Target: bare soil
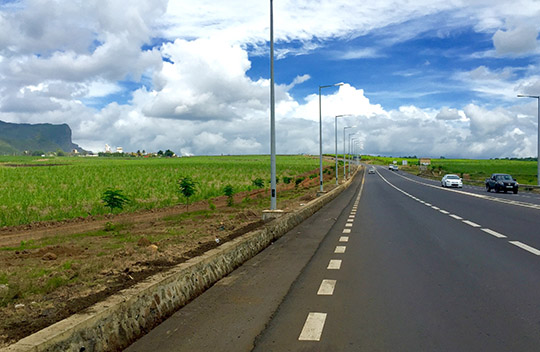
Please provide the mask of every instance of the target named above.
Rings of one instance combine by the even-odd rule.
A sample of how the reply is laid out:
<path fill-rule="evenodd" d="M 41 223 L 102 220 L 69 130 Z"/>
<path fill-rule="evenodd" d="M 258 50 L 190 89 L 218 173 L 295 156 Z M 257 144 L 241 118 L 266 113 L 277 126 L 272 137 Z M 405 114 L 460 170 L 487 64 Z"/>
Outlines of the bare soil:
<path fill-rule="evenodd" d="M 74 219 L 63 221 L 37 223 L 0 229 L 0 349 L 88 307 L 121 290 L 129 287 L 156 273 L 161 272 L 257 228 L 262 225 L 262 210 L 268 208 L 269 190 L 255 190 L 234 195 L 234 207 L 227 206 L 226 197 L 222 197 L 189 205 L 189 210 L 184 204 L 169 208 L 134 213 Z M 294 184 L 278 186 L 278 207 L 286 211 L 297 209 L 316 197 L 318 178 L 312 179 L 307 178 L 296 188 Z M 326 190 L 334 188 L 331 175 L 325 173 Z"/>

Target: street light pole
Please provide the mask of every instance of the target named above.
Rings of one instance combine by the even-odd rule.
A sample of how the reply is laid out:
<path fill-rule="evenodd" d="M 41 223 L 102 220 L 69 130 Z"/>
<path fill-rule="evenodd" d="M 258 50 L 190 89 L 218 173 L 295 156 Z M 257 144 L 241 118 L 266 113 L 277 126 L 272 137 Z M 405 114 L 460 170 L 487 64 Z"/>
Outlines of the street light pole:
<path fill-rule="evenodd" d="M 345 133 L 346 129 L 354 128 L 357 126 L 345 126 L 343 130 L 343 162 L 344 160 L 343 175 L 345 181 L 347 179 L 346 174 L 346 156 L 345 158 L 346 152 L 346 135 Z"/>
<path fill-rule="evenodd" d="M 335 171 L 336 185 L 338 185 L 338 161 L 337 134 L 337 119 L 338 117 L 351 116 L 348 114 L 345 114 L 341 115 L 336 115 L 335 118 Z M 351 128 L 349 127 L 344 127 L 347 128 Z"/>
<path fill-rule="evenodd" d="M 326 88 L 343 85 L 345 83 L 338 83 L 336 84 L 319 86 L 319 146 L 320 151 L 319 155 L 320 159 L 320 167 L 319 171 L 320 179 L 320 192 L 323 192 L 323 175 L 322 154 L 322 113 L 321 104 L 322 106 L 321 99 L 321 92 L 322 88 Z"/>
<path fill-rule="evenodd" d="M 274 46 L 273 23 L 273 0 L 270 0 L 270 59 L 271 81 L 270 88 L 271 94 L 270 103 L 271 125 L 271 194 L 271 203 L 270 210 L 276 210 L 277 206 L 276 185 L 276 156 L 275 133 L 275 99 L 274 84 L 275 86 L 274 77 Z"/>
<path fill-rule="evenodd" d="M 537 117 L 537 122 L 538 126 L 537 133 L 537 183 L 540 187 L 540 96 L 530 95 L 518 95 L 518 97 L 522 97 L 533 98 L 537 99 L 537 106 L 538 110 Z"/>
<path fill-rule="evenodd" d="M 350 178 L 350 165 L 351 147 L 351 137 L 357 133 L 351 133 L 349 134 L 348 135 L 348 140 L 349 144 L 348 149 L 348 158 L 346 159 L 349 159 L 348 164 L 348 173 Z"/>

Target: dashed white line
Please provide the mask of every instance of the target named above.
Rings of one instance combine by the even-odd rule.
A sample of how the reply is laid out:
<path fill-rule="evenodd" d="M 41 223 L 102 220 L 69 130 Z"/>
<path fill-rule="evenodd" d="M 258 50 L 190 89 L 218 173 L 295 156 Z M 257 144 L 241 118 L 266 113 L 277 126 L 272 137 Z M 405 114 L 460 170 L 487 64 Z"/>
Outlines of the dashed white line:
<path fill-rule="evenodd" d="M 354 218 L 351 218 L 346 221 L 348 222 L 354 222 Z"/>
<path fill-rule="evenodd" d="M 349 241 L 349 237 L 347 236 L 341 236 L 339 240 L 339 242 L 347 242 Z"/>
<path fill-rule="evenodd" d="M 340 254 L 345 253 L 346 249 L 346 246 L 336 246 L 334 253 L 336 253 Z"/>
<path fill-rule="evenodd" d="M 440 210 L 441 209 L 435 206 L 431 206 L 432 209 L 436 210 Z"/>
<path fill-rule="evenodd" d="M 337 280 L 332 280 L 326 279 L 322 281 L 322 282 L 317 293 L 317 295 L 324 295 L 328 296 L 333 295 Z"/>
<path fill-rule="evenodd" d="M 311 312 L 309 313 L 298 340 L 303 341 L 320 341 L 324 326 L 327 315 L 326 313 L 321 313 Z"/>
<path fill-rule="evenodd" d="M 463 220 L 462 222 L 473 227 L 476 227 L 477 228 L 482 226 L 478 224 L 468 220 Z"/>
<path fill-rule="evenodd" d="M 330 260 L 330 261 L 327 268 L 329 270 L 339 270 L 341 268 L 342 260 L 338 260 L 334 259 L 332 260 Z"/>
<path fill-rule="evenodd" d="M 449 216 L 457 220 L 463 220 L 463 218 L 459 216 L 454 214 L 450 214 Z"/>
<path fill-rule="evenodd" d="M 354 225 L 351 223 L 346 223 L 345 226 L 347 227 L 351 227 Z"/>
<path fill-rule="evenodd" d="M 450 213 L 448 211 L 441 209 L 439 209 L 439 213 L 440 212 L 443 214 L 447 215 Z"/>
<path fill-rule="evenodd" d="M 482 228 L 481 230 L 485 232 L 498 238 L 505 238 L 508 237 L 504 235 L 490 229 L 486 228 Z"/>
<path fill-rule="evenodd" d="M 351 229 L 343 229 L 342 233 L 347 234 L 351 233 Z"/>
<path fill-rule="evenodd" d="M 523 249 L 529 252 L 538 256 L 540 256 L 540 250 L 537 249 L 533 247 L 527 245 L 521 242 L 517 241 L 510 241 L 508 242 Z"/>

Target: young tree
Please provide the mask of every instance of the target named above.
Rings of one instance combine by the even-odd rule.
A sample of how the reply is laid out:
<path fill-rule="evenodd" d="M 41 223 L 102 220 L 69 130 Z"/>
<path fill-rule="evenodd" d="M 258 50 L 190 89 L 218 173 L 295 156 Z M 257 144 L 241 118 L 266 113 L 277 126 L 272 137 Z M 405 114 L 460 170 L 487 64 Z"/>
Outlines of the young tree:
<path fill-rule="evenodd" d="M 164 152 L 163 156 L 168 157 L 172 157 L 174 156 L 174 152 L 169 149 L 168 149 Z"/>
<path fill-rule="evenodd" d="M 122 193 L 122 190 L 108 188 L 103 194 L 101 199 L 106 204 L 104 205 L 110 208 L 111 212 L 115 209 L 123 209 L 124 205 L 130 201 L 130 199 Z"/>
<path fill-rule="evenodd" d="M 186 205 L 189 210 L 189 198 L 196 193 L 196 186 L 197 182 L 195 182 L 190 176 L 186 176 L 181 178 L 178 182 L 178 187 L 179 191 L 186 199 Z"/>
<path fill-rule="evenodd" d="M 227 205 L 230 206 L 234 205 L 234 201 L 233 197 L 234 193 L 234 188 L 232 187 L 233 186 L 229 184 L 225 186 L 223 190 L 224 193 L 227 197 Z"/>

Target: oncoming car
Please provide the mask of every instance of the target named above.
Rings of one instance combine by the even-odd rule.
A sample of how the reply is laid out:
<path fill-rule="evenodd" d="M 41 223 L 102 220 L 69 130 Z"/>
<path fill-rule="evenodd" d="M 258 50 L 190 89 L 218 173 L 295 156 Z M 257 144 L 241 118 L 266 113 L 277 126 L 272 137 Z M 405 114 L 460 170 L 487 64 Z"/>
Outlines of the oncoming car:
<path fill-rule="evenodd" d="M 447 174 L 442 178 L 441 183 L 442 187 L 454 187 L 461 188 L 463 187 L 462 180 L 458 175 L 452 174 Z"/>
<path fill-rule="evenodd" d="M 376 168 L 372 167 L 368 170 L 368 174 L 374 174 L 375 173 L 375 169 Z"/>
<path fill-rule="evenodd" d="M 390 164 L 389 166 L 389 170 L 394 171 L 398 171 L 398 166 L 393 164 Z"/>

